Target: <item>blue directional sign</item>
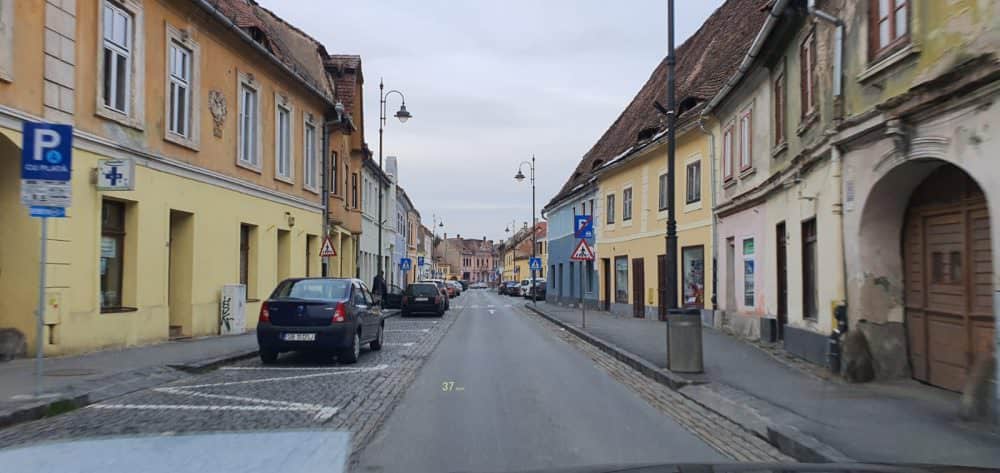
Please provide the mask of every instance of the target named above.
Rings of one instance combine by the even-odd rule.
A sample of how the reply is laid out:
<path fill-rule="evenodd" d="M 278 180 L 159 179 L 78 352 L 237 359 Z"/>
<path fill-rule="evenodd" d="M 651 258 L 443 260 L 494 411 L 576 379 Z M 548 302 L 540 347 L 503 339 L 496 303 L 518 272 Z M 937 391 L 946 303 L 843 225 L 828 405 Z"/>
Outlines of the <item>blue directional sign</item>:
<path fill-rule="evenodd" d="M 418 256 L 417 261 L 418 259 L 418 266 L 423 267 L 425 264 L 425 257 L 423 256 Z"/>
<path fill-rule="evenodd" d="M 574 234 L 575 238 L 594 238 L 593 223 L 593 215 L 574 215 Z"/>
<path fill-rule="evenodd" d="M 401 270 L 406 271 L 407 271 L 411 270 L 412 266 L 412 260 L 409 258 L 401 258 L 400 262 L 400 266 Z"/>
<path fill-rule="evenodd" d="M 542 263 L 541 258 L 535 257 L 529 259 L 529 269 L 537 271 L 542 270 Z"/>
<path fill-rule="evenodd" d="M 32 216 L 49 217 L 65 216 L 64 208 L 71 205 L 72 139 L 74 130 L 70 125 L 36 122 L 24 122 L 22 131 L 21 199 L 23 204 L 30 207 Z"/>

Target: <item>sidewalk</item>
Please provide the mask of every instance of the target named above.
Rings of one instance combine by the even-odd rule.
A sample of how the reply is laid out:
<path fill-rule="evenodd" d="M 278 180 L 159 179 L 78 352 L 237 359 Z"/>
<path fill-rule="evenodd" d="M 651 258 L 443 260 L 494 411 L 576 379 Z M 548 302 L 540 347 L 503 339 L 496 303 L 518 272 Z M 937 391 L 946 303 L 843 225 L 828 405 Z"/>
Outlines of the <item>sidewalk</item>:
<path fill-rule="evenodd" d="M 746 427 L 761 433 L 762 424 L 793 428 L 858 461 L 1000 466 L 1000 438 L 985 425 L 962 423 L 957 416 L 958 394 L 906 380 L 851 385 L 838 380 L 826 380 L 778 360 L 756 346 L 710 328 L 703 328 L 704 374 L 684 377 L 705 383 L 681 388 L 682 393 L 734 419 Z M 646 319 L 620 318 L 606 312 L 587 309 L 587 333 L 608 342 L 660 368 L 666 368 L 666 330 L 664 322 Z M 536 309 L 572 327 L 581 328 L 581 310 L 539 302 Z"/>
<path fill-rule="evenodd" d="M 41 417 L 51 410 L 76 407 L 178 379 L 185 374 L 180 370 L 199 371 L 230 360 L 253 356 L 258 351 L 255 332 L 240 335 L 197 338 L 116 350 L 107 350 L 76 356 L 45 358 L 44 362 L 43 391 L 58 395 L 41 401 L 23 397 L 34 393 L 34 358 L 18 359 L 0 364 L 0 427 Z"/>

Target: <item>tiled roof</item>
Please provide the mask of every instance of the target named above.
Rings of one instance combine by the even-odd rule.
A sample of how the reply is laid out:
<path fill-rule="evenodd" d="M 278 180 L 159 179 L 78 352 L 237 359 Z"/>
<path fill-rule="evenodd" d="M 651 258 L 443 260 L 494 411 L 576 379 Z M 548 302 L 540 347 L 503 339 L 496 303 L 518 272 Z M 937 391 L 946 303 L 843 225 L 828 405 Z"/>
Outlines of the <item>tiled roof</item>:
<path fill-rule="evenodd" d="M 767 16 L 766 6 L 769 0 L 726 0 L 702 25 L 695 33 L 676 49 L 676 97 L 678 105 L 691 96 L 699 103 L 709 100 L 735 71 Z M 619 116 L 585 155 L 560 190 L 545 207 L 548 207 L 573 191 L 588 180 L 595 169 L 639 144 L 641 131 L 644 143 L 665 129 L 666 116 L 657 109 L 657 104 L 665 106 L 667 66 L 664 58 L 641 89 Z M 696 106 L 678 116 L 678 126 L 697 119 L 700 107 Z"/>
<path fill-rule="evenodd" d="M 322 44 L 302 31 L 282 19 L 272 12 L 260 6 L 252 0 L 208 0 L 217 10 L 242 29 L 257 28 L 264 36 L 263 45 L 280 61 L 293 71 L 303 80 L 319 91 L 329 100 L 334 100 L 330 84 L 326 77 L 324 62 L 326 51 Z"/>

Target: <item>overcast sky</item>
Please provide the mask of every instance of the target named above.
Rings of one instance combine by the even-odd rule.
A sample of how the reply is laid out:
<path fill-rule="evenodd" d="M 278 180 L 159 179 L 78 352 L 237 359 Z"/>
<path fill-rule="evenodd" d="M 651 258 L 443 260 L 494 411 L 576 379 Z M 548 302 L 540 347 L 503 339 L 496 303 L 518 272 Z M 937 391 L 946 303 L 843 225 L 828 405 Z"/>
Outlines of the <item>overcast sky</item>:
<path fill-rule="evenodd" d="M 366 139 L 376 153 L 378 144 L 379 77 L 384 77 L 386 88 L 402 90 L 413 118 L 404 125 L 391 117 L 386 127 L 384 156 L 398 155 L 401 182 L 421 214 L 424 224 L 431 227 L 433 214 L 443 221 L 449 236 L 503 239 L 505 227 L 516 219 L 518 226 L 531 218 L 530 183 L 513 180 L 519 162 L 537 157 L 537 211 L 558 191 L 579 160 L 631 100 L 666 53 L 666 0 L 509 0 L 503 1 L 393 0 L 338 2 L 323 0 L 258 0 L 261 4 L 321 41 L 330 53 L 361 54 L 365 79 Z M 693 33 L 722 0 L 681 0 L 676 2 L 677 45 Z M 389 96 L 389 117 L 399 108 L 398 95 Z"/>

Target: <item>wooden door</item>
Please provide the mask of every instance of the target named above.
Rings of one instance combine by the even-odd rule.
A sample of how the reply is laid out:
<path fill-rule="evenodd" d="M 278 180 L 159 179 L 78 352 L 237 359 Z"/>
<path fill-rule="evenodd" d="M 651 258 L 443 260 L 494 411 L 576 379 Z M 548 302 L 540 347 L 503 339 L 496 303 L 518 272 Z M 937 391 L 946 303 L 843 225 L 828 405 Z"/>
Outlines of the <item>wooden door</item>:
<path fill-rule="evenodd" d="M 645 288 L 644 279 L 644 258 L 634 258 L 632 261 L 633 283 L 633 313 L 634 317 L 640 318 L 644 317 L 645 313 L 644 292 Z"/>
<path fill-rule="evenodd" d="M 777 335 L 779 340 L 783 340 L 783 331 L 788 319 L 788 292 L 787 269 L 787 247 L 785 222 L 780 222 L 776 228 L 777 258 L 777 291 L 778 295 L 777 322 Z"/>
<path fill-rule="evenodd" d="M 904 291 L 910 358 L 914 378 L 951 390 L 960 391 L 964 385 L 968 371 L 978 356 L 991 356 L 994 326 L 992 295 L 992 261 L 989 217 L 984 196 L 975 183 L 961 171 L 951 165 L 934 172 L 913 194 L 904 229 L 903 255 L 904 259 Z"/>

